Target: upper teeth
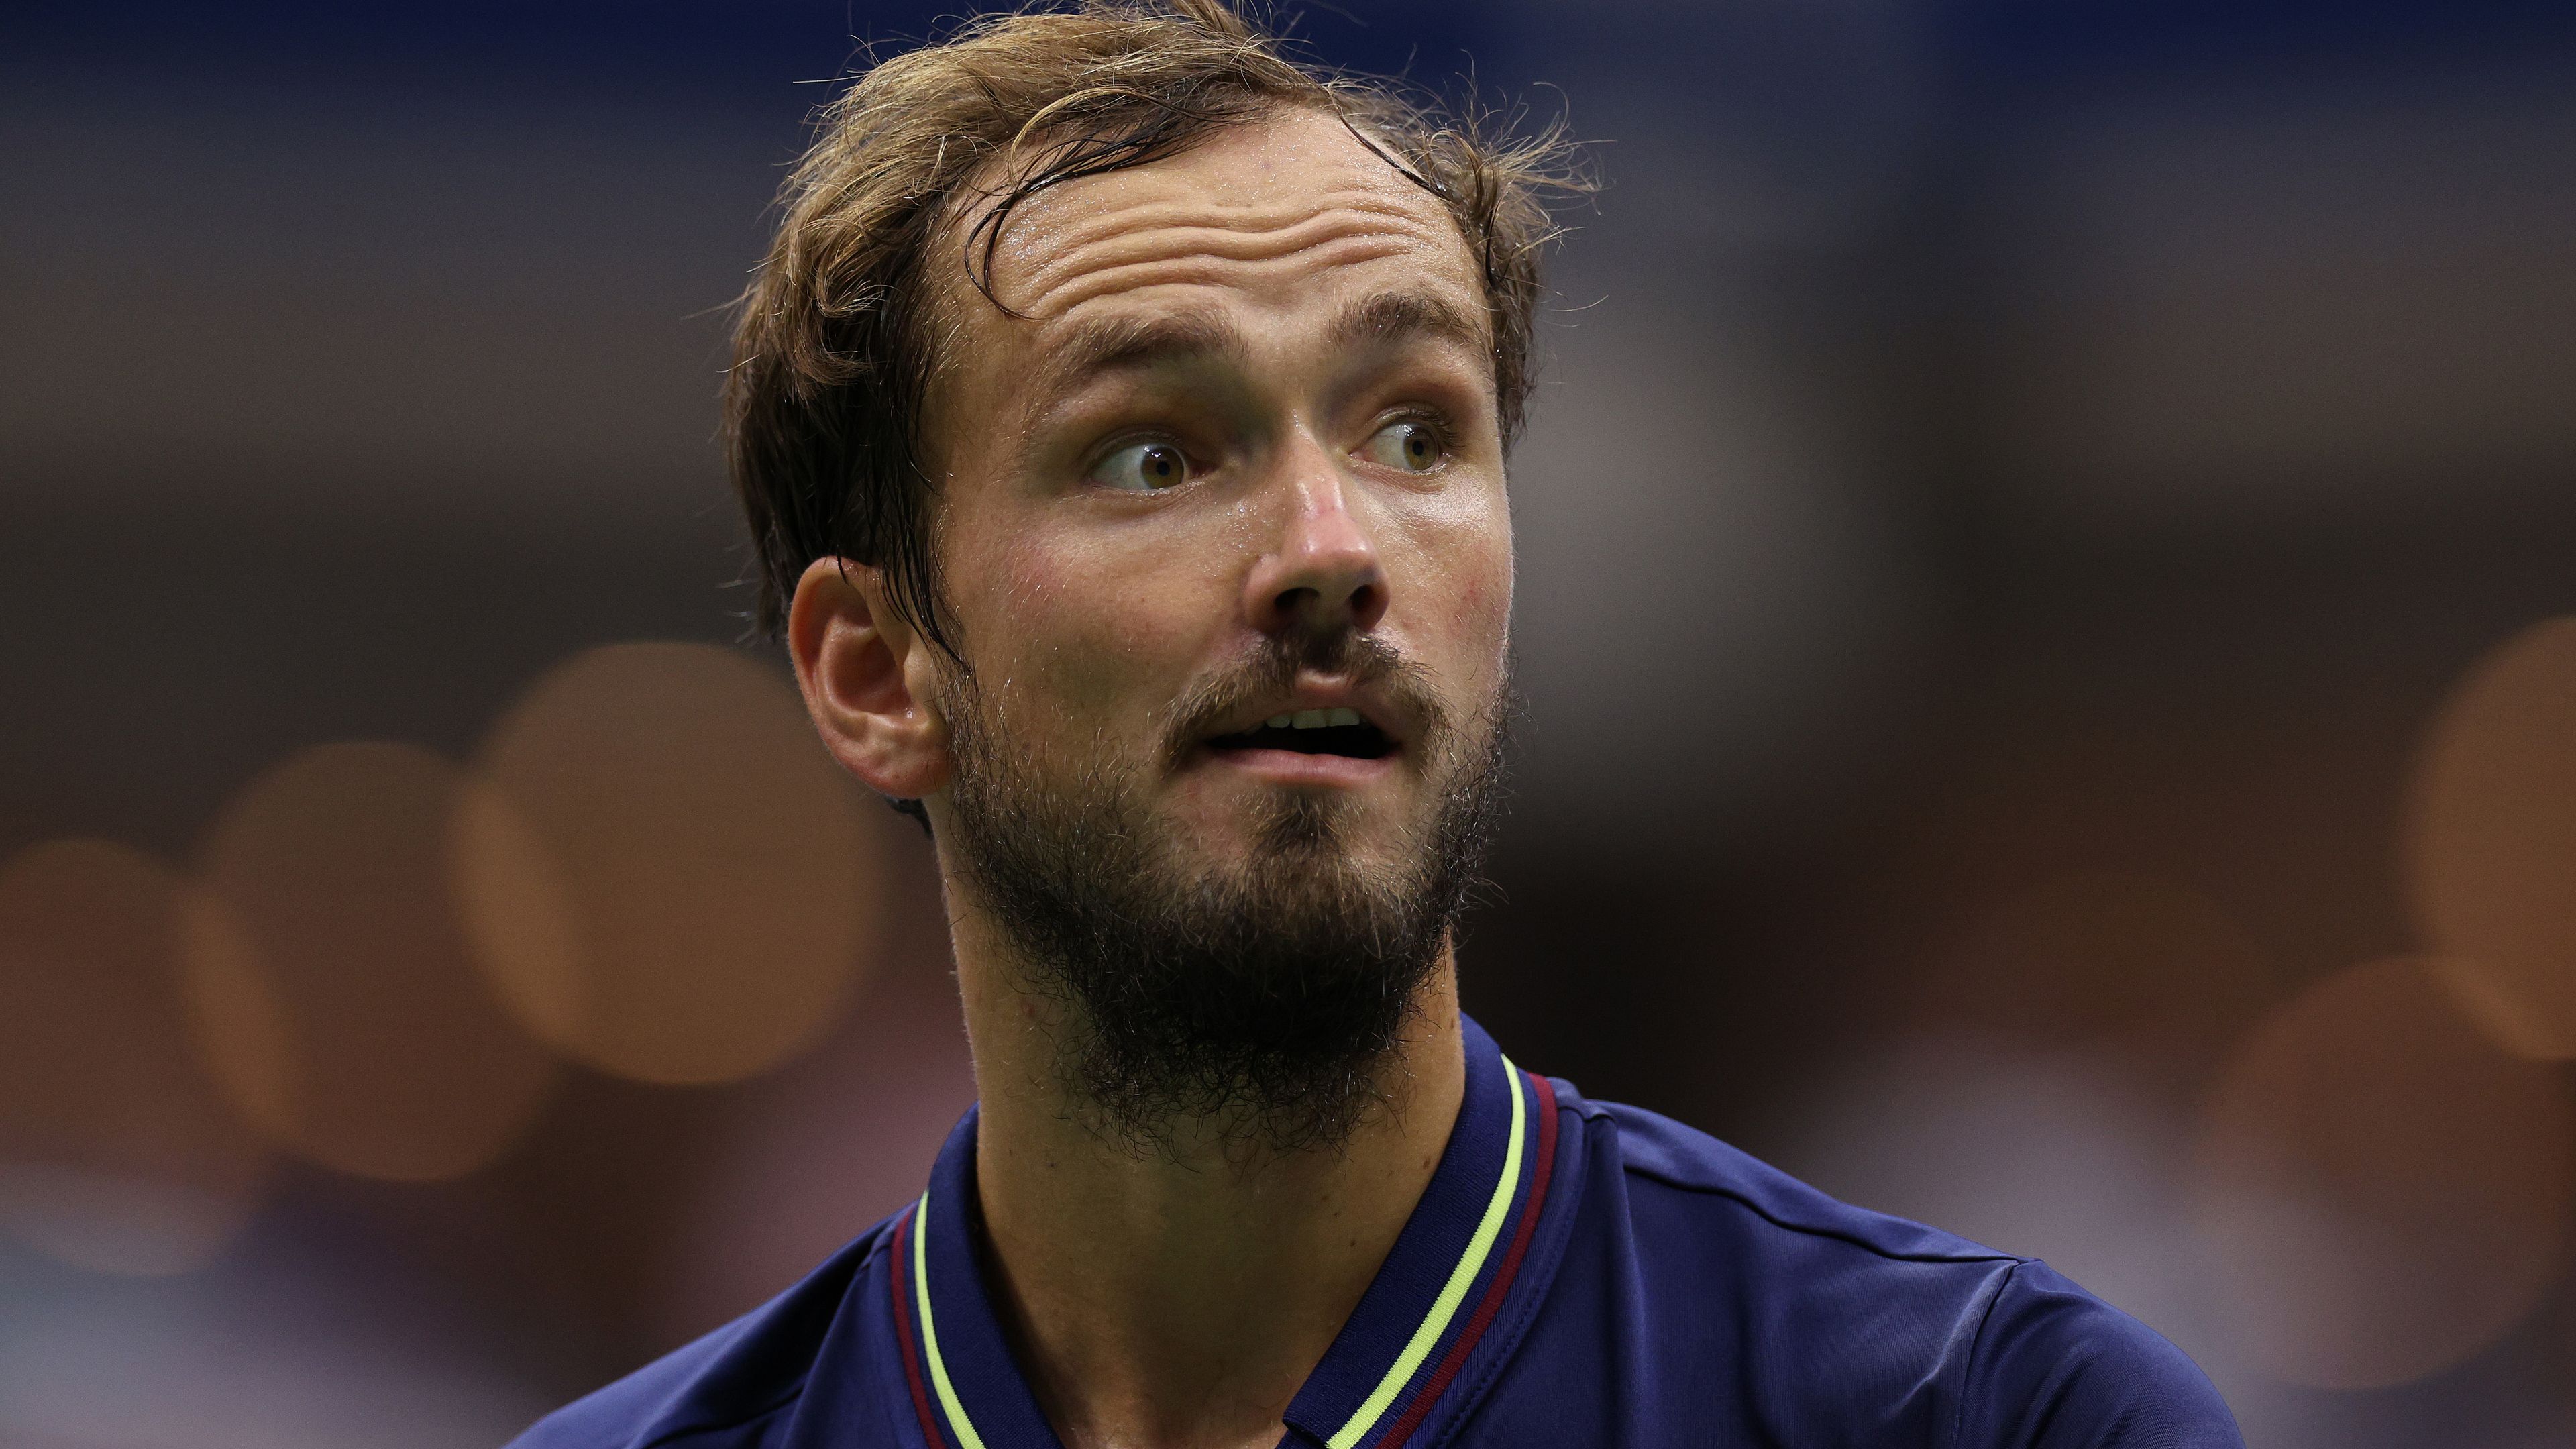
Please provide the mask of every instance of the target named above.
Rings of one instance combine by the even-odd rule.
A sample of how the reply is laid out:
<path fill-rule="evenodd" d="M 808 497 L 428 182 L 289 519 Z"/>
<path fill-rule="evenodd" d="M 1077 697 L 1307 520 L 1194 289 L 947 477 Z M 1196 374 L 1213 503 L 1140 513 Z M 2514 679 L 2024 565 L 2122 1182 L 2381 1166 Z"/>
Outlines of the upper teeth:
<path fill-rule="evenodd" d="M 1307 729 L 1327 727 L 1353 727 L 1363 723 L 1355 708 L 1333 708 L 1295 711 L 1272 717 L 1265 722 L 1266 727 L 1276 729 Z"/>

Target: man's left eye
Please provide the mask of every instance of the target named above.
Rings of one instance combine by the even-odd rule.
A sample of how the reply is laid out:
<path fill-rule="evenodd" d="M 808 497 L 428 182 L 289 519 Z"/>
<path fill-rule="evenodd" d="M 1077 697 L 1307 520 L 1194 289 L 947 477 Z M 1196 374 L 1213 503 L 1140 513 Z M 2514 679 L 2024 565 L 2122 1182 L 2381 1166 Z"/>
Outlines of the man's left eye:
<path fill-rule="evenodd" d="M 1446 459 L 1446 447 L 1439 433 L 1429 424 L 1419 421 L 1403 421 L 1390 424 L 1373 435 L 1363 447 L 1372 460 L 1402 471 L 1418 473 L 1431 471 Z"/>
<path fill-rule="evenodd" d="M 1124 447 L 1103 458 L 1090 472 L 1091 481 L 1106 487 L 1131 491 L 1153 491 L 1167 489 L 1188 480 L 1189 464 L 1179 449 L 1167 443 L 1143 442 Z"/>

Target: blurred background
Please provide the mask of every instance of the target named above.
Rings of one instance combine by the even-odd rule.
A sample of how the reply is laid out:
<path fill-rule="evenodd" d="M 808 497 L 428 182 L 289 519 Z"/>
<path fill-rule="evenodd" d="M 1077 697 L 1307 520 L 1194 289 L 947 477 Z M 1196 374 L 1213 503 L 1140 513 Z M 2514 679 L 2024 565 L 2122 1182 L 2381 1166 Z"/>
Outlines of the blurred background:
<path fill-rule="evenodd" d="M 1718 1133 L 1841 1195 L 2047 1259 L 2184 1344 L 2224 1386 L 2257 1446 L 2576 1446 L 2576 679 L 2576 10 L 2536 4 L 2041 4 L 2034 0 L 1355 0 L 1290 13 L 1322 58 L 1569 116 L 1610 183 L 1561 252 L 1533 430 L 1516 461 L 1524 730 L 1516 807 L 1465 962 L 1468 1006 L 1526 1062 Z M 971 1087 L 924 844 L 823 763 L 772 650 L 744 646 L 743 549 L 713 437 L 726 303 L 764 247 L 766 202 L 858 41 L 900 44 L 936 23 L 927 3 L 141 4 L 14 15 L 0 51 L 0 1434 L 6 1449 L 305 1449 L 479 1445 L 755 1304 L 912 1193 Z"/>

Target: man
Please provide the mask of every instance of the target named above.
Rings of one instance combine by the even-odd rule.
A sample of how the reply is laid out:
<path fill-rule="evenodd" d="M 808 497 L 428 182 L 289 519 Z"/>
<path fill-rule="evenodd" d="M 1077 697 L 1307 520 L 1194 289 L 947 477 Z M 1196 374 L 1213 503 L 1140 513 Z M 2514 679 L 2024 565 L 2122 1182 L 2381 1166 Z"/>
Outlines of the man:
<path fill-rule="evenodd" d="M 1375 90 L 1306 74 L 1216 0 L 1092 0 L 1077 12 L 991 19 L 878 67 L 829 114 L 744 313 L 729 401 L 737 472 L 779 629 L 822 737 L 854 776 L 925 818 L 941 868 L 981 1104 L 953 1133 L 921 1196 L 765 1308 L 539 1424 L 526 1446 L 1732 1446 L 2220 1446 L 2240 1441 L 2209 1383 L 2172 1346 L 2039 1264 L 1833 1202 L 1698 1133 L 1521 1069 L 1458 1012 L 1452 935 L 1492 813 L 1513 575 L 1504 457 L 1523 399 L 1552 143 L 1494 144 Z"/>

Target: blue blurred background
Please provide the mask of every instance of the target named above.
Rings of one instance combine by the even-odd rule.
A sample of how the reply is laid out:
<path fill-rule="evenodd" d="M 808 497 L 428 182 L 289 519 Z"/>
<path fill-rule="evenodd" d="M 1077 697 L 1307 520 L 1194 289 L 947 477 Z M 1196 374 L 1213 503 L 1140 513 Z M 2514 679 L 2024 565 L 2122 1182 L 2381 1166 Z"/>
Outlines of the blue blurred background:
<path fill-rule="evenodd" d="M 1281 12 L 1321 59 L 1567 120 L 1607 179 L 1558 256 L 1540 393 L 1514 475 L 1523 564 L 1516 637 L 1530 715 L 1491 907 L 1464 946 L 1468 1006 L 1526 1062 L 1719 1133 L 1841 1194 L 2051 1259 L 2199 1356 L 2267 1447 L 2576 1445 L 2576 1294 L 2568 1286 L 2576 949 L 2576 643 L 2552 621 L 2576 608 L 2576 9 L 2555 5 L 1350 0 Z M 727 304 L 765 248 L 768 201 L 837 76 L 941 23 L 927 4 L 94 5 L 12 16 L 0 43 L 0 853 L 0 1205 L 0 1444 L 22 1449 L 476 1446 L 756 1303 L 910 1194 L 970 1088 L 925 849 L 882 810 L 847 801 L 865 920 L 815 958 L 811 988 L 738 1007 L 744 1049 L 713 1064 L 599 1039 L 451 942 L 438 849 L 393 850 L 363 886 L 430 922 L 384 948 L 374 907 L 298 936 L 340 827 L 511 776 L 559 716 L 571 759 L 609 751 L 625 717 L 579 704 L 584 652 L 644 639 L 715 730 L 773 739 L 778 690 L 725 672 L 744 630 L 743 551 L 714 436 Z M 204 891 L 273 926 L 237 959 L 185 924 Z"/>

